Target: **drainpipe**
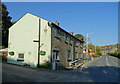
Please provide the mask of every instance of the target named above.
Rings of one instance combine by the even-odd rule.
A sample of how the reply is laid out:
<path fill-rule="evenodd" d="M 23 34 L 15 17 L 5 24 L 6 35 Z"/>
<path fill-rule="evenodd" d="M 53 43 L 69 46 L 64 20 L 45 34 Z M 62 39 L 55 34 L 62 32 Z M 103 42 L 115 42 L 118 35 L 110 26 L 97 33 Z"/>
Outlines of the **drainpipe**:
<path fill-rule="evenodd" d="M 75 40 L 73 43 L 73 62 L 75 59 Z"/>
<path fill-rule="evenodd" d="M 39 35 L 38 48 L 38 62 L 37 67 L 39 67 L 40 63 L 40 54 L 39 56 L 40 48 L 40 33 L 41 25 L 40 24 L 41 20 L 39 18 Z"/>

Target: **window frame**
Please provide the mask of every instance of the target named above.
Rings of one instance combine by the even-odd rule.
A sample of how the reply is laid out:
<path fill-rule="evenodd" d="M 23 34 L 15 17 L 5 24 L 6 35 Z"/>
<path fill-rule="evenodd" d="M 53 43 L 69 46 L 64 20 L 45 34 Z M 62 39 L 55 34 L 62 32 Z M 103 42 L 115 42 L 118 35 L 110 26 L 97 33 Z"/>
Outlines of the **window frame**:
<path fill-rule="evenodd" d="M 75 52 L 75 59 L 78 59 L 78 52 Z"/>
<path fill-rule="evenodd" d="M 19 52 L 17 61 L 24 61 L 24 57 L 24 53 L 20 53 Z M 20 57 L 20 54 L 23 55 L 23 57 Z"/>
<path fill-rule="evenodd" d="M 55 37 L 59 37 L 60 35 L 60 29 L 56 28 L 55 27 L 54 32 Z"/>
<path fill-rule="evenodd" d="M 67 58 L 68 60 L 72 59 L 72 57 L 71 50 L 67 50 Z"/>

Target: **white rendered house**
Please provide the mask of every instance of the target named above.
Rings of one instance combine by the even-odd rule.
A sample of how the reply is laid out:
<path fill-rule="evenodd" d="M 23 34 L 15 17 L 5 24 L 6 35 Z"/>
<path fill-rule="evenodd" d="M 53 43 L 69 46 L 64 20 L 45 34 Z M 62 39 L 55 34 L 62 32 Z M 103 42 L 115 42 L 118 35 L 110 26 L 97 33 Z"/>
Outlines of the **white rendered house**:
<path fill-rule="evenodd" d="M 14 52 L 14 55 L 12 55 L 8 54 L 8 58 L 7 62 L 17 64 L 23 65 L 24 63 L 29 64 L 30 64 L 31 67 L 37 67 L 38 61 L 38 59 L 39 57 L 39 63 L 43 63 L 47 61 L 50 61 L 49 56 L 51 56 L 51 28 L 49 28 L 48 23 L 49 22 L 43 19 L 33 15 L 29 13 L 28 13 L 26 14 L 9 29 L 9 39 L 8 52 Z M 39 56 L 38 58 L 38 52 L 38 46 L 40 46 L 40 49 L 46 53 L 44 56 Z M 40 33 L 40 37 L 39 39 L 39 35 Z M 39 41 L 40 39 L 40 43 Z"/>

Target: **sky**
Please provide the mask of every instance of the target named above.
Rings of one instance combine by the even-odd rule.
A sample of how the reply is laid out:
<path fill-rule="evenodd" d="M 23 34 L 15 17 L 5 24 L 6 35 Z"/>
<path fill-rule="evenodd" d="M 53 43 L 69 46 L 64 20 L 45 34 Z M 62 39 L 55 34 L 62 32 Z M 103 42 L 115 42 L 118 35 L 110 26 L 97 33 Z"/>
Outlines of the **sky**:
<path fill-rule="evenodd" d="M 1 0 L 4 2 L 119 2 L 120 0 Z"/>
<path fill-rule="evenodd" d="M 89 34 L 88 37 L 90 38 L 89 43 L 92 43 L 97 46 L 101 46 L 114 44 L 118 43 L 118 3 L 116 2 L 5 2 L 5 4 L 7 7 L 9 12 L 9 16 L 13 17 L 12 18 L 12 21 L 15 21 L 19 19 L 27 12 L 28 12 L 35 15 L 52 22 L 56 22 L 57 20 L 60 24 L 60 27 L 67 31 L 72 32 L 74 32 L 74 34 L 81 34 L 84 36 L 86 36 L 88 32 Z M 91 32 L 93 32 L 94 33 L 89 33 Z"/>

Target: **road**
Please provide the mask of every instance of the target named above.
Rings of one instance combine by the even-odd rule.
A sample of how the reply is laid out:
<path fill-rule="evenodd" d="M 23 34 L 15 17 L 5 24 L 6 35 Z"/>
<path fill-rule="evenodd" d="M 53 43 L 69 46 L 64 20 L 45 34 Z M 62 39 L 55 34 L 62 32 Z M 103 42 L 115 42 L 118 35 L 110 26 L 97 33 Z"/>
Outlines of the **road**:
<path fill-rule="evenodd" d="M 102 56 L 101 58 L 97 59 L 96 59 L 93 61 L 89 62 L 85 64 L 81 67 L 75 70 L 58 70 L 54 71 L 52 70 L 48 70 L 34 69 L 26 67 L 13 65 L 9 64 L 3 63 L 3 79 L 2 77 L 3 82 L 118 82 L 118 70 L 120 67 L 118 67 L 118 59 L 110 56 Z"/>

